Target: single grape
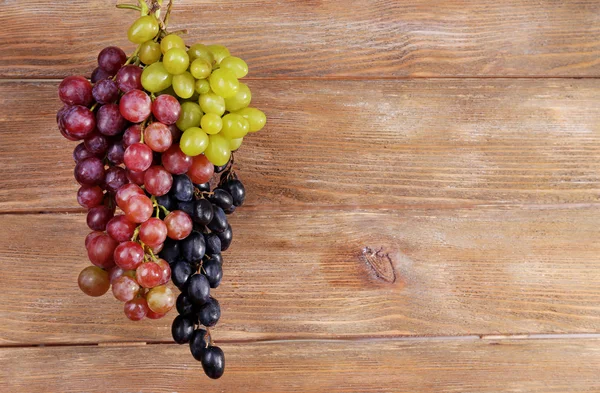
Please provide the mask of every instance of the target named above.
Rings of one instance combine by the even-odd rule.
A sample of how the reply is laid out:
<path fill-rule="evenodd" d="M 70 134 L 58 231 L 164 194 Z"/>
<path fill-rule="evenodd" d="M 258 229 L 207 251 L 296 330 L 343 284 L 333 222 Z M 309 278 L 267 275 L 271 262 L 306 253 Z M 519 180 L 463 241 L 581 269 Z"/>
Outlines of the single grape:
<path fill-rule="evenodd" d="M 142 242 L 151 247 L 153 247 L 163 243 L 167 237 L 167 227 L 163 221 L 157 218 L 150 218 L 140 226 L 139 237 Z"/>
<path fill-rule="evenodd" d="M 136 224 L 130 221 L 123 215 L 116 215 L 109 221 L 106 227 L 107 233 L 114 239 L 119 242 L 124 242 L 129 241 L 132 237 L 137 226 Z"/>
<path fill-rule="evenodd" d="M 144 181 L 145 173 L 147 171 L 135 172 L 137 171 L 132 171 L 129 169 L 127 169 L 127 176 L 130 182 L 140 186 L 144 185 Z"/>
<path fill-rule="evenodd" d="M 214 232 L 219 233 L 223 232 L 228 228 L 228 224 L 227 218 L 224 212 L 221 208 L 217 206 L 213 206 L 214 214 L 213 218 L 209 224 L 207 225 L 210 230 Z"/>
<path fill-rule="evenodd" d="M 165 194 L 165 195 L 157 197 L 156 199 L 157 203 L 166 209 L 171 211 L 172 210 L 176 210 L 177 208 L 177 200 L 176 200 L 168 194 Z M 161 213 L 165 213 L 163 212 L 161 211 Z"/>
<path fill-rule="evenodd" d="M 172 291 L 169 287 L 163 285 L 152 288 L 147 294 L 146 297 L 148 304 L 149 308 L 156 313 L 162 314 L 166 313 L 172 309 L 175 304 L 175 297 Z"/>
<path fill-rule="evenodd" d="M 202 305 L 208 302 L 210 298 L 210 284 L 205 276 L 200 274 L 195 274 L 190 277 L 187 284 L 187 293 L 191 301 L 196 305 Z"/>
<path fill-rule="evenodd" d="M 225 165 L 229 160 L 231 156 L 231 152 L 228 139 L 223 136 L 219 134 L 209 135 L 209 142 L 208 146 L 204 152 L 204 154 L 209 161 L 214 165 L 218 166 L 221 165 Z"/>
<path fill-rule="evenodd" d="M 195 92 L 195 80 L 193 76 L 189 72 L 185 71 L 185 72 L 173 76 L 172 85 L 175 92 L 177 96 L 183 99 L 187 99 L 192 97 Z"/>
<path fill-rule="evenodd" d="M 136 280 L 141 287 L 148 288 L 153 288 L 159 285 L 162 278 L 162 268 L 157 264 L 153 262 L 145 262 L 140 265 L 136 270 Z"/>
<path fill-rule="evenodd" d="M 219 237 L 221 241 L 221 249 L 222 251 L 226 251 L 229 247 L 231 245 L 233 233 L 232 234 L 232 229 L 231 225 L 228 224 L 228 225 L 227 229 L 223 232 L 217 234 Z M 235 208 L 235 206 L 232 207 Z"/>
<path fill-rule="evenodd" d="M 250 103 L 252 98 L 251 92 L 248 86 L 244 83 L 240 83 L 237 92 L 231 97 L 225 99 L 226 110 L 230 112 L 235 112 L 247 107 Z"/>
<path fill-rule="evenodd" d="M 122 132 L 127 126 L 127 121 L 122 115 L 119 104 L 106 104 L 99 108 L 96 115 L 97 130 L 101 133 L 108 136 L 113 136 Z"/>
<path fill-rule="evenodd" d="M 69 76 L 60 83 L 58 90 L 60 100 L 64 103 L 72 106 L 77 105 L 87 107 L 93 103 L 92 85 L 87 79 L 81 76 Z"/>
<path fill-rule="evenodd" d="M 127 168 L 133 171 L 137 172 L 141 172 L 145 171 L 152 165 L 153 157 L 152 151 L 150 147 L 142 143 L 134 143 L 128 147 L 125 151 L 124 156 L 124 162 Z"/>
<path fill-rule="evenodd" d="M 123 146 L 122 142 L 113 142 L 108 148 L 107 153 L 107 157 L 110 162 L 114 165 L 119 165 L 123 164 L 124 156 L 124 152 L 125 150 Z"/>
<path fill-rule="evenodd" d="M 143 88 L 152 93 L 157 93 L 170 87 L 172 83 L 172 76 L 166 69 L 162 62 L 157 62 L 148 66 L 142 71 L 141 81 Z"/>
<path fill-rule="evenodd" d="M 197 59 L 202 59 L 212 66 L 214 62 L 214 55 L 206 45 L 200 44 L 194 44 L 189 48 L 188 53 L 191 62 Z"/>
<path fill-rule="evenodd" d="M 110 283 L 112 284 L 112 283 L 116 278 L 120 277 L 126 273 L 127 272 L 118 266 L 115 266 L 108 271 Z"/>
<path fill-rule="evenodd" d="M 217 115 L 222 116 L 226 109 L 225 102 L 224 98 L 212 92 L 204 94 L 200 94 L 199 103 L 201 110 L 205 113 L 213 113 Z"/>
<path fill-rule="evenodd" d="M 141 45 L 140 50 L 138 55 L 141 62 L 147 65 L 149 65 L 159 61 L 162 54 L 160 48 L 160 44 L 152 40 L 150 40 L 145 42 Z"/>
<path fill-rule="evenodd" d="M 199 79 L 201 80 L 196 80 L 195 85 L 195 92 L 200 95 L 208 93 L 210 90 L 210 83 L 205 79 Z"/>
<path fill-rule="evenodd" d="M 185 50 L 186 46 L 184 40 L 179 36 L 175 34 L 167 34 L 162 40 L 160 46 L 161 51 L 163 54 L 167 53 L 170 49 L 177 48 Z"/>
<path fill-rule="evenodd" d="M 177 99 L 169 94 L 164 94 L 157 97 L 152 104 L 151 108 L 153 116 L 160 122 L 168 125 L 175 124 L 179 117 L 181 113 L 181 106 Z"/>
<path fill-rule="evenodd" d="M 207 147 L 209 142 L 209 138 L 205 132 L 200 128 L 196 127 L 192 127 L 185 130 L 181 137 L 180 144 L 181 151 L 189 156 L 196 156 L 204 152 Z"/>
<path fill-rule="evenodd" d="M 193 313 L 194 311 L 194 307 L 186 293 L 182 292 L 177 298 L 176 302 L 176 306 L 177 312 L 181 315 L 188 315 Z"/>
<path fill-rule="evenodd" d="M 211 327 L 217 324 L 218 320 L 220 319 L 221 313 L 219 302 L 215 298 L 210 297 L 201 307 L 197 314 L 199 322 L 203 325 L 207 327 Z"/>
<path fill-rule="evenodd" d="M 172 136 L 171 132 L 168 127 L 164 124 L 160 122 L 154 122 L 146 127 L 144 131 L 144 140 L 145 144 L 149 146 L 153 151 L 158 152 L 164 152 L 170 148 L 172 144 Z"/>
<path fill-rule="evenodd" d="M 187 174 L 190 178 L 194 184 L 200 184 L 207 183 L 212 177 L 214 173 L 214 166 L 208 159 L 205 155 L 199 155 L 192 158 L 192 163 L 189 169 Z"/>
<path fill-rule="evenodd" d="M 109 207 L 102 205 L 91 208 L 88 212 L 86 219 L 87 224 L 90 229 L 98 231 L 104 231 L 108 222 L 113 218 L 113 211 Z"/>
<path fill-rule="evenodd" d="M 205 253 L 205 244 L 203 235 L 199 232 L 193 231 L 190 235 L 181 241 L 180 248 L 180 253 L 182 258 L 189 263 L 193 263 L 201 260 Z"/>
<path fill-rule="evenodd" d="M 90 296 L 96 297 L 104 295 L 108 291 L 110 284 L 109 276 L 107 272 L 99 267 L 95 266 L 88 266 L 81 271 L 78 278 L 78 284 L 80 289 L 86 294 Z"/>
<path fill-rule="evenodd" d="M 74 175 L 76 180 L 82 185 L 99 185 L 103 184 L 105 177 L 105 171 L 103 162 L 99 159 L 95 157 L 89 157 L 77 163 L 74 170 Z"/>
<path fill-rule="evenodd" d="M 99 67 L 96 67 L 92 73 L 91 77 L 91 81 L 92 83 L 96 83 L 102 80 L 110 78 L 112 75 L 103 69 Z"/>
<path fill-rule="evenodd" d="M 93 265 L 106 269 L 110 269 L 115 265 L 113 255 L 113 253 L 118 244 L 118 243 L 108 235 L 103 233 L 103 234 L 97 236 L 90 241 L 87 247 L 88 256 Z"/>
<path fill-rule="evenodd" d="M 236 206 L 240 206 L 244 203 L 246 194 L 245 192 L 245 188 L 239 180 L 235 179 L 231 179 L 222 184 L 221 188 L 229 192 L 232 196 L 234 205 Z"/>
<path fill-rule="evenodd" d="M 181 150 L 179 144 L 173 144 L 167 151 L 163 153 L 161 158 L 161 162 L 164 168 L 171 173 L 175 175 L 178 175 L 186 173 L 192 164 L 192 158 L 184 154 Z"/>
<path fill-rule="evenodd" d="M 184 202 L 176 201 L 177 209 L 181 210 L 188 214 L 188 215 L 192 216 L 193 212 L 194 204 L 194 202 Z"/>
<path fill-rule="evenodd" d="M 261 130 L 265 125 L 267 120 L 265 114 L 261 111 L 255 108 L 246 108 L 239 110 L 234 113 L 241 115 L 248 120 L 249 124 L 249 132 L 256 132 Z"/>
<path fill-rule="evenodd" d="M 201 361 L 203 353 L 207 349 L 209 342 L 207 338 L 207 331 L 198 327 L 193 333 L 189 341 L 190 345 L 190 350 L 193 356 L 196 360 Z"/>
<path fill-rule="evenodd" d="M 223 59 L 220 64 L 220 68 L 231 71 L 238 79 L 245 77 L 248 73 L 248 66 L 245 61 L 238 57 L 232 56 L 228 56 Z"/>
<path fill-rule="evenodd" d="M 216 65 L 220 65 L 223 59 L 227 57 L 231 56 L 229 50 L 225 46 L 221 45 L 209 45 L 208 48 L 212 53 L 214 57 L 214 60 Z"/>
<path fill-rule="evenodd" d="M 158 34 L 159 30 L 159 25 L 157 19 L 152 15 L 147 15 L 139 18 L 132 24 L 128 31 L 128 39 L 132 42 L 136 44 L 141 44 L 147 41 L 151 40 Z"/>
<path fill-rule="evenodd" d="M 221 241 L 217 234 L 215 233 L 207 233 L 209 234 L 204 234 L 206 247 L 206 254 L 210 255 L 217 254 L 221 253 Z"/>
<path fill-rule="evenodd" d="M 233 204 L 233 198 L 229 192 L 221 188 L 217 188 L 213 191 L 213 195 L 208 196 L 208 200 L 215 205 L 220 207 L 225 210 L 230 208 Z"/>
<path fill-rule="evenodd" d="M 151 217 L 153 212 L 153 208 L 152 201 L 147 196 L 143 195 L 134 195 L 128 200 L 124 210 L 128 220 L 135 223 L 142 223 L 146 221 Z"/>
<path fill-rule="evenodd" d="M 168 283 L 170 281 L 171 277 L 171 269 L 169 263 L 165 260 L 160 258 L 155 262 L 161 269 L 161 278 L 159 282 L 159 285 L 164 285 Z"/>
<path fill-rule="evenodd" d="M 184 175 L 176 175 L 173 179 L 173 184 L 170 193 L 176 200 L 181 201 L 191 201 L 194 196 L 194 186 L 192 182 L 188 176 Z"/>
<path fill-rule="evenodd" d="M 205 60 L 200 58 L 193 61 L 190 66 L 190 72 L 193 77 L 197 79 L 206 79 L 211 75 L 212 71 L 212 65 Z"/>
<path fill-rule="evenodd" d="M 231 139 L 229 142 L 229 146 L 232 152 L 236 151 L 241 147 L 244 138 L 239 138 L 235 139 Z"/>
<path fill-rule="evenodd" d="M 174 319 L 171 330 L 174 341 L 179 344 L 184 344 L 189 342 L 194 332 L 194 322 L 192 319 L 185 316 L 179 315 Z"/>
<path fill-rule="evenodd" d="M 125 241 L 117 246 L 114 251 L 114 260 L 117 266 L 118 266 L 125 270 L 134 270 L 138 268 L 143 262 L 144 258 L 144 251 L 142 247 L 138 243 L 131 241 Z"/>
<path fill-rule="evenodd" d="M 95 157 L 95 155 L 87 150 L 85 147 L 85 143 L 83 142 L 76 146 L 76 147 L 73 152 L 73 158 L 75 162 L 76 163 L 77 163 L 87 158 L 91 157 Z M 191 164 L 191 158 L 190 160 L 190 166 Z"/>
<path fill-rule="evenodd" d="M 147 315 L 146 317 L 150 319 L 160 319 L 164 317 L 167 313 L 157 313 L 151 310 L 149 310 Z"/>
<path fill-rule="evenodd" d="M 189 263 L 183 260 L 175 262 L 173 266 L 171 274 L 171 278 L 173 282 L 180 290 L 184 288 L 186 283 L 193 273 L 193 269 Z"/>
<path fill-rule="evenodd" d="M 184 131 L 192 127 L 199 127 L 203 113 L 199 105 L 195 103 L 191 102 L 185 102 L 181 104 L 181 113 L 176 123 L 177 127 L 181 130 Z"/>
<path fill-rule="evenodd" d="M 127 184 L 122 187 L 116 192 L 115 200 L 117 204 L 123 211 L 128 203 L 128 201 L 132 196 L 137 195 L 145 196 L 144 191 L 138 186 L 134 184 Z"/>
<path fill-rule="evenodd" d="M 136 123 L 140 123 L 150 116 L 151 112 L 151 99 L 144 91 L 135 89 L 128 92 L 122 96 L 119 104 L 119 108 L 122 116 L 129 121 Z"/>
<path fill-rule="evenodd" d="M 200 199 L 194 202 L 192 218 L 194 222 L 203 226 L 209 224 L 212 220 L 214 216 L 214 206 L 210 202 L 205 199 Z"/>
<path fill-rule="evenodd" d="M 202 272 L 207 278 L 210 284 L 210 288 L 216 288 L 220 285 L 223 275 L 222 265 L 215 260 L 211 259 L 203 263 Z"/>
<path fill-rule="evenodd" d="M 151 194 L 155 196 L 160 196 L 164 195 L 169 192 L 171 188 L 173 180 L 172 175 L 166 170 L 161 166 L 151 166 L 146 172 L 144 178 L 144 182 L 145 190 Z"/>
<path fill-rule="evenodd" d="M 216 134 L 220 132 L 223 126 L 223 122 L 221 116 L 217 115 L 213 113 L 207 113 L 202 117 L 201 122 L 201 128 L 208 134 Z"/>
<path fill-rule="evenodd" d="M 219 347 L 215 346 L 208 346 L 202 353 L 201 363 L 206 374 L 209 378 L 213 379 L 217 379 L 221 377 L 224 372 L 225 364 L 224 353 Z"/>
<path fill-rule="evenodd" d="M 115 298 L 123 302 L 127 302 L 133 300 L 140 291 L 140 287 L 134 278 L 124 275 L 115 279 L 112 284 L 112 291 Z"/>
<path fill-rule="evenodd" d="M 149 310 L 146 299 L 142 297 L 139 297 L 128 301 L 124 305 L 124 312 L 128 319 L 134 321 L 138 321 L 143 319 L 147 314 Z"/>
<path fill-rule="evenodd" d="M 114 103 L 119 97 L 119 89 L 116 83 L 111 79 L 103 79 L 96 83 L 92 89 L 92 93 L 95 100 L 100 104 Z"/>
<path fill-rule="evenodd" d="M 106 152 L 108 148 L 108 141 L 106 137 L 98 133 L 94 132 L 84 140 L 84 144 L 87 151 L 98 157 L 103 156 Z"/>
<path fill-rule="evenodd" d="M 173 264 L 178 260 L 180 256 L 179 251 L 179 242 L 171 239 L 167 238 L 163 244 L 163 249 L 160 253 L 160 257 L 166 260 L 169 264 Z"/>
<path fill-rule="evenodd" d="M 92 186 L 84 185 L 79 188 L 77 195 L 77 200 L 80 205 L 85 208 L 90 209 L 97 206 L 101 205 L 104 199 L 104 194 L 101 188 L 97 186 Z"/>
<path fill-rule="evenodd" d="M 105 48 L 99 53 L 98 58 L 98 63 L 99 67 L 108 72 L 111 76 L 116 74 L 122 66 L 127 60 L 127 56 L 123 50 L 114 46 L 110 46 Z"/>
<path fill-rule="evenodd" d="M 123 147 L 126 149 L 131 145 L 135 143 L 140 142 L 141 138 L 141 126 L 138 124 L 134 124 L 127 128 L 124 133 L 123 136 L 122 143 L 123 141 Z"/>
<path fill-rule="evenodd" d="M 181 140 L 180 139 L 182 133 L 179 129 L 175 124 L 173 124 L 168 126 L 172 136 L 173 143 L 177 143 Z"/>
<path fill-rule="evenodd" d="M 209 78 L 210 85 L 213 92 L 222 97 L 225 98 L 233 97 L 237 92 L 240 85 L 238 80 L 232 72 L 224 69 L 218 69 L 213 71 Z"/>
<path fill-rule="evenodd" d="M 85 244 L 86 250 L 87 250 L 91 241 L 97 237 L 104 234 L 103 232 L 99 231 L 92 231 L 86 236 L 85 240 Z"/>
<path fill-rule="evenodd" d="M 86 107 L 77 105 L 70 108 L 62 115 L 62 124 L 64 125 L 64 129 L 69 136 L 79 139 L 83 139 L 92 134 L 96 127 L 96 119 L 93 113 Z"/>
<path fill-rule="evenodd" d="M 172 239 L 177 240 L 181 240 L 187 237 L 191 233 L 193 228 L 193 224 L 192 220 L 188 214 L 179 210 L 177 210 L 170 213 L 166 216 L 164 221 L 167 228 L 167 236 Z"/>
<path fill-rule="evenodd" d="M 128 65 L 121 68 L 118 72 L 116 76 L 116 83 L 118 84 L 118 88 L 123 92 L 126 93 L 133 90 L 142 90 L 141 77 L 143 69 L 138 66 L 134 65 Z"/>
<path fill-rule="evenodd" d="M 120 167 L 115 166 L 111 166 L 106 172 L 105 179 L 105 185 L 106 189 L 110 192 L 115 193 L 123 186 L 129 182 L 127 177 L 126 170 Z"/>
<path fill-rule="evenodd" d="M 243 138 L 249 131 L 249 122 L 242 116 L 238 114 L 230 113 L 223 117 L 223 125 L 220 135 L 228 139 L 234 139 Z"/>
<path fill-rule="evenodd" d="M 180 48 L 172 48 L 165 53 L 163 57 L 163 63 L 165 68 L 169 73 L 173 75 L 177 75 L 182 73 L 186 71 L 189 65 L 189 57 L 185 50 Z"/>

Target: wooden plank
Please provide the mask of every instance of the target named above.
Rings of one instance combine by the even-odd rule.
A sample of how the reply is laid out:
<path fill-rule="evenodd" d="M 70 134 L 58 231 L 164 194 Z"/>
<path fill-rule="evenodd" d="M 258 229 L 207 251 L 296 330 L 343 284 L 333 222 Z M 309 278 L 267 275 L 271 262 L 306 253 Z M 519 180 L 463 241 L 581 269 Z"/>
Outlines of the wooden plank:
<path fill-rule="evenodd" d="M 214 332 L 218 340 L 256 340 L 293 338 L 526 333 L 596 333 L 600 331 L 600 253 L 599 230 L 600 208 L 534 208 L 520 209 L 491 208 L 440 210 L 311 210 L 286 208 L 265 210 L 241 209 L 232 219 L 235 241 L 225 256 L 225 275 L 222 285 L 214 291 L 223 308 L 222 320 Z M 110 296 L 90 298 L 80 293 L 76 283 L 78 272 L 88 264 L 83 244 L 86 231 L 83 215 L 5 215 L 0 230 L 0 344 L 77 343 L 116 341 L 170 341 L 170 319 L 134 323 L 123 317 L 121 304 Z"/>
<path fill-rule="evenodd" d="M 247 59 L 253 77 L 360 77 L 456 76 L 600 76 L 600 4 L 595 0 L 540 1 L 534 2 L 521 0 L 499 1 L 489 0 L 440 2 L 435 0 L 385 1 L 353 0 L 342 2 L 336 0 L 300 1 L 177 0 L 171 23 L 172 27 L 189 29 L 188 42 L 222 43 L 229 46 L 233 53 Z M 113 0 L 54 2 L 32 0 L 25 2 L 4 2 L 0 18 L 3 55 L 0 59 L 0 77 L 63 77 L 72 73 L 90 75 L 98 52 L 107 45 L 119 45 L 132 52 L 134 46 L 126 41 L 126 31 L 136 16 L 135 12 L 117 10 Z"/>
<path fill-rule="evenodd" d="M 600 80 L 457 80 L 446 80 L 374 81 L 251 81 L 256 106 L 265 109 L 270 119 L 267 129 L 248 137 L 238 156 L 241 175 L 247 186 L 249 205 L 392 205 L 469 206 L 481 204 L 551 203 L 590 203 L 600 201 Z M 0 148 L 0 175 L 4 181 L 0 193 L 0 212 L 77 209 L 71 152 L 76 143 L 65 141 L 56 130 L 55 111 L 59 106 L 55 83 L 35 82 L 2 82 L 0 86 L 0 126 L 2 130 Z"/>
<path fill-rule="evenodd" d="M 226 373 L 220 380 L 212 381 L 204 376 L 200 366 L 190 355 L 187 346 L 167 345 L 153 345 L 129 347 L 94 347 L 0 348 L 0 387 L 2 391 L 35 393 L 52 391 L 61 392 L 191 392 L 204 391 L 251 392 L 440 392 L 494 392 L 598 392 L 600 388 L 597 372 L 600 365 L 600 341 L 596 339 L 557 340 L 450 341 L 320 342 L 288 342 L 223 345 L 226 358 Z"/>

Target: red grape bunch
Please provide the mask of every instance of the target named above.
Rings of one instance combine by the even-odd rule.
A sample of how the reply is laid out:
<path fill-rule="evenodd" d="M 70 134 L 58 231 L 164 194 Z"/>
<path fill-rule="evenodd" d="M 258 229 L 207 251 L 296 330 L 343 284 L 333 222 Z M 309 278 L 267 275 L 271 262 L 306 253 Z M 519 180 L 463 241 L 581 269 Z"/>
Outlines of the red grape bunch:
<path fill-rule="evenodd" d="M 122 49 L 113 46 L 105 48 L 98 54 L 98 66 L 91 75 L 91 81 L 82 76 L 68 76 L 59 85 L 59 97 L 65 106 L 57 112 L 58 128 L 63 136 L 72 141 L 82 141 L 74 149 L 74 177 L 80 185 L 77 195 L 78 203 L 88 210 L 86 223 L 92 231 L 84 240 L 91 265 L 82 270 L 78 279 L 79 289 L 91 296 L 100 296 L 111 290 L 115 298 L 123 302 L 126 317 L 134 321 L 163 318 L 174 306 L 179 314 L 172 323 L 172 336 L 178 344 L 188 343 L 193 357 L 199 361 L 210 378 L 219 378 L 224 372 L 224 353 L 214 342 L 210 328 L 217 324 L 221 314 L 220 303 L 211 295 L 223 277 L 223 252 L 229 248 L 233 233 L 226 216 L 244 203 L 245 190 L 234 169 L 233 151 L 239 149 L 246 134 L 260 131 L 267 121 L 264 113 L 250 106 L 251 92 L 247 85 L 239 81 L 249 70 L 243 59 L 232 56 L 224 46 L 197 44 L 188 47 L 180 36 L 166 30 L 171 4 L 162 20 L 160 1 L 148 5 L 141 0 L 139 4 L 119 7 L 139 10 L 142 16 L 129 27 L 128 38 L 138 47 L 129 58 Z M 182 292 L 176 296 L 173 285 Z"/>

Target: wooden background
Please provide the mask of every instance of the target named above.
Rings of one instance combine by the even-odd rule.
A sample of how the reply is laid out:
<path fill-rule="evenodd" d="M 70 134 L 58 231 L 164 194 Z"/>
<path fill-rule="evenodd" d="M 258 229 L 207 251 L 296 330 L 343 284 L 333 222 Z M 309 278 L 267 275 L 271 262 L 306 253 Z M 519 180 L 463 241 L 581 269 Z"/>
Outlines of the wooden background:
<path fill-rule="evenodd" d="M 59 135 L 53 117 L 60 106 L 56 91 L 60 79 L 71 74 L 90 75 L 99 49 L 114 43 L 132 51 L 125 32 L 136 14 L 114 9 L 115 0 L 27 1 L 1 0 L 0 9 L 0 392 L 600 392 L 600 3 L 596 0 L 446 0 L 177 0 L 171 25 L 189 30 L 188 42 L 224 43 L 250 64 L 249 82 L 256 106 L 266 110 L 269 127 L 247 139 L 239 155 L 240 172 L 249 193 L 247 205 L 231 218 L 236 240 L 225 256 L 225 280 L 216 292 L 224 311 L 214 336 L 226 353 L 227 371 L 220 381 L 208 381 L 185 347 L 171 343 L 169 319 L 132 323 L 123 316 L 121 304 L 110 296 L 94 300 L 78 292 L 76 275 L 88 263 L 82 241 L 88 231 L 76 201 L 71 152 L 74 146 Z"/>

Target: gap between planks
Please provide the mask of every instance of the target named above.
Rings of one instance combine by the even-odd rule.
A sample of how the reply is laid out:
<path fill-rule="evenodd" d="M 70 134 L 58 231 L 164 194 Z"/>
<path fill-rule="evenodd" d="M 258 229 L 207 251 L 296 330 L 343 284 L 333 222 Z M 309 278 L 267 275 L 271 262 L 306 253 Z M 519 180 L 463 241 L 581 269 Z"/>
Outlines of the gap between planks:
<path fill-rule="evenodd" d="M 448 341 L 485 341 L 496 342 L 508 340 L 559 340 L 569 339 L 573 340 L 582 339 L 600 339 L 600 333 L 541 333 L 537 334 L 481 334 L 446 336 L 401 336 L 379 337 L 358 337 L 335 338 L 324 339 L 305 337 L 307 338 L 279 339 L 237 340 L 219 340 L 218 344 L 235 344 L 239 345 L 250 344 L 272 344 L 303 343 L 349 343 L 404 342 L 425 342 Z M 162 341 L 131 341 L 115 342 L 93 343 L 60 343 L 38 344 L 0 344 L 0 349 L 25 348 L 79 347 L 124 347 L 154 345 L 180 345 L 170 341 Z"/>

